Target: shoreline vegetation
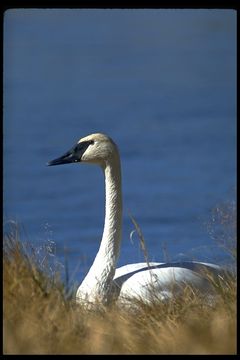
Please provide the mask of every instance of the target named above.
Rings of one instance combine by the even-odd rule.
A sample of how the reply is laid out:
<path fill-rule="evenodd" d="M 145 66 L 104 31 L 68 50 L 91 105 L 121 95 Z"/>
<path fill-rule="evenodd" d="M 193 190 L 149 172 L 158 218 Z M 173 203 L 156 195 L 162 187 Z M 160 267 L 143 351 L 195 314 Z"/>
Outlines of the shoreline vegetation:
<path fill-rule="evenodd" d="M 182 296 L 167 303 L 158 303 L 148 306 L 140 303 L 137 312 L 131 312 L 114 304 L 107 308 L 101 306 L 95 311 L 86 310 L 83 306 L 75 304 L 74 297 L 70 298 L 65 295 L 65 289 L 58 272 L 50 271 L 48 261 L 43 269 L 39 268 L 36 255 L 30 245 L 25 244 L 19 239 L 19 235 L 16 229 L 4 235 L 3 261 L 3 354 L 10 354 L 236 354 L 236 274 L 230 276 L 220 283 L 214 283 L 216 294 L 216 300 L 211 305 L 196 294 L 195 290 L 188 287 Z M 213 214 L 215 221 L 221 224 L 227 230 L 223 237 L 223 231 L 215 228 L 215 223 L 210 226 L 211 234 L 221 235 L 221 241 L 226 248 L 229 241 L 234 264 L 236 260 L 236 247 L 234 242 L 236 222 L 235 218 L 228 207 L 219 207 Z"/>

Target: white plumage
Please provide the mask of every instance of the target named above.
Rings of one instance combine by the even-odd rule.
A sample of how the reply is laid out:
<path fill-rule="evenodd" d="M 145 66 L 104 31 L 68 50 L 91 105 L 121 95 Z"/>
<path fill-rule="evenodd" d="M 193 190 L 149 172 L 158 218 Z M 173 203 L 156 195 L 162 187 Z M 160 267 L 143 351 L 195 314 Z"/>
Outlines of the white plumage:
<path fill-rule="evenodd" d="M 69 151 L 59 158 L 53 160 L 48 163 L 49 166 L 77 162 L 85 162 L 99 165 L 103 170 L 105 178 L 105 217 L 104 228 L 101 243 L 98 252 L 92 265 L 83 281 L 77 291 L 76 298 L 77 302 L 82 302 L 92 304 L 99 302 L 106 304 L 114 300 L 122 302 L 133 299 L 140 299 L 147 303 L 154 301 L 157 298 L 164 301 L 182 292 L 186 285 L 190 285 L 202 293 L 207 294 L 211 291 L 211 283 L 209 282 L 206 273 L 211 274 L 217 278 L 222 276 L 223 270 L 218 266 L 213 264 L 190 261 L 169 263 L 143 263 L 129 264 L 116 269 L 120 249 L 122 221 L 121 167 L 119 153 L 116 145 L 111 138 L 103 134 L 97 133 L 85 137 L 79 140 L 77 144 Z"/>

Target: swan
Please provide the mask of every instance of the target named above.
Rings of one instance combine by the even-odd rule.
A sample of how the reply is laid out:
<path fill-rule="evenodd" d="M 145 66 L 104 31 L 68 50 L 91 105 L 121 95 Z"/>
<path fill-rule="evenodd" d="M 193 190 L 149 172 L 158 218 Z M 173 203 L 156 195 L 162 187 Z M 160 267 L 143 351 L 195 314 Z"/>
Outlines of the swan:
<path fill-rule="evenodd" d="M 212 287 L 207 274 L 211 273 L 211 276 L 222 278 L 223 270 L 220 266 L 214 264 L 194 261 L 172 262 L 173 263 L 147 262 L 135 263 L 122 266 L 116 269 L 117 262 L 119 257 L 122 227 L 122 201 L 121 178 L 121 167 L 118 147 L 110 137 L 101 133 L 95 133 L 82 138 L 68 151 L 63 155 L 47 163 L 48 166 L 59 165 L 73 163 L 86 163 L 99 165 L 103 171 L 105 179 L 105 218 L 102 238 L 99 249 L 93 263 L 85 277 L 77 290 L 76 297 L 76 303 L 96 304 L 97 303 L 108 304 L 114 301 L 122 302 L 134 300 L 140 300 L 150 304 L 156 297 L 162 301 L 168 300 L 182 292 L 186 286 L 192 286 L 204 294 L 210 293 Z"/>

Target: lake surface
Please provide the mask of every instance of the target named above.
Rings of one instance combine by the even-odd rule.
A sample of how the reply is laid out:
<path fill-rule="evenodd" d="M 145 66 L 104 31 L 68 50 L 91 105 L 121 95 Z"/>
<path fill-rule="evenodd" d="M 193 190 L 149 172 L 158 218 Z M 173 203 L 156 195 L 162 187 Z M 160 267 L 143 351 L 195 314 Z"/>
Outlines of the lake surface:
<path fill-rule="evenodd" d="M 24 230 L 22 238 L 27 238 L 35 247 L 40 255 L 46 247 L 57 265 L 67 262 L 71 281 L 80 282 L 94 259 L 101 239 L 104 217 L 104 182 L 101 170 L 97 167 L 77 164 L 48 168 L 46 162 L 63 154 L 80 138 L 94 132 L 104 132 L 111 136 L 119 146 L 122 164 L 124 214 L 123 225 L 123 238 L 119 265 L 144 260 L 136 233 L 131 234 L 134 229 L 129 213 L 135 218 L 143 232 L 150 260 L 164 260 L 194 259 L 223 263 L 229 260 L 227 255 L 210 236 L 206 224 L 212 221 L 212 210 L 224 202 L 235 202 L 236 174 L 236 12 L 232 10 L 76 10 L 19 9 L 6 11 L 4 19 L 4 168 L 4 225 L 11 220 L 17 221 Z"/>

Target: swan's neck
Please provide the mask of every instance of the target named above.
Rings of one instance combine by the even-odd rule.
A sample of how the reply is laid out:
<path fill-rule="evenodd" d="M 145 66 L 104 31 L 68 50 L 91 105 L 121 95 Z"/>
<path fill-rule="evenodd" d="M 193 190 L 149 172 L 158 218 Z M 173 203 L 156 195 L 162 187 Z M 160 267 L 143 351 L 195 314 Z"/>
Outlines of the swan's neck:
<path fill-rule="evenodd" d="M 111 291 L 112 281 L 115 273 L 116 265 L 119 255 L 121 237 L 122 217 L 122 205 L 121 182 L 121 170 L 119 157 L 117 156 L 113 162 L 107 164 L 104 169 L 105 181 L 105 217 L 104 230 L 99 250 L 91 267 L 88 273 L 79 288 L 77 294 L 77 299 L 85 299 L 91 302 L 92 301 L 98 300 L 105 303 L 109 301 L 111 296 Z"/>

